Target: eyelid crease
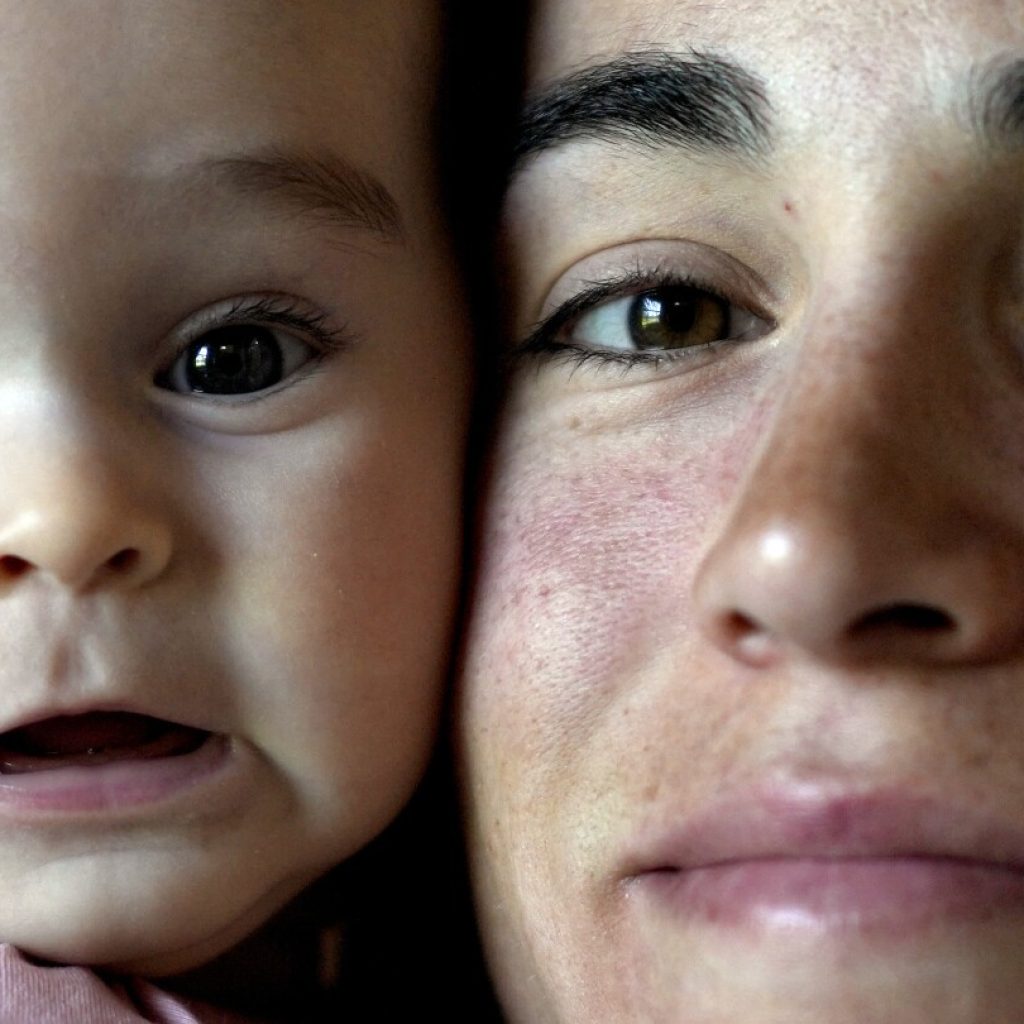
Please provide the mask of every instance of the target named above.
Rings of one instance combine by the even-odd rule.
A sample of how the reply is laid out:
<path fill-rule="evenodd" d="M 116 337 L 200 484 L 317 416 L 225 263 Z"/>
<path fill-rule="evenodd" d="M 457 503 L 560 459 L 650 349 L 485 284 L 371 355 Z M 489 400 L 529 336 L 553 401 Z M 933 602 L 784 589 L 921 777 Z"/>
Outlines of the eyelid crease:
<path fill-rule="evenodd" d="M 773 287 L 744 261 L 716 245 L 671 235 L 659 236 L 644 235 L 606 245 L 566 262 L 557 273 L 547 278 L 551 283 L 544 288 L 541 310 L 553 304 L 553 297 L 566 290 L 579 291 L 578 285 L 574 283 L 567 290 L 565 282 L 575 279 L 582 285 L 632 283 L 641 291 L 646 275 L 653 284 L 676 283 L 701 288 L 725 299 L 740 295 L 744 303 L 754 306 L 765 315 L 768 309 L 779 304 L 781 297 Z M 590 280 L 583 272 L 592 266 L 597 271 Z M 541 323 L 545 318 L 541 314 L 535 322 Z"/>

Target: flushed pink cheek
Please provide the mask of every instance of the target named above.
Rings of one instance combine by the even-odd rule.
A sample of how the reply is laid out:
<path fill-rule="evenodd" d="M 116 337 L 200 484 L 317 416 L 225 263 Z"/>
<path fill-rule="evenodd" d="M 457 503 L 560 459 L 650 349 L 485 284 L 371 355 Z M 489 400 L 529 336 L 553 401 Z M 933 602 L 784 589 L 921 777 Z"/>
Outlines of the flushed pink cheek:
<path fill-rule="evenodd" d="M 547 440 L 510 449 L 499 456 L 482 541 L 482 556 L 469 649 L 469 678 L 488 680 L 474 697 L 499 704 L 504 721 L 511 715 L 528 716 L 537 743 L 564 741 L 571 723 L 589 719 L 639 677 L 670 635 L 676 642 L 692 622 L 688 588 L 704 542 L 706 522 L 720 501 L 713 478 L 675 452 L 604 438 L 601 444 L 580 437 L 578 447 L 561 450 Z M 574 743 L 583 739 L 579 728 L 572 731 Z"/>

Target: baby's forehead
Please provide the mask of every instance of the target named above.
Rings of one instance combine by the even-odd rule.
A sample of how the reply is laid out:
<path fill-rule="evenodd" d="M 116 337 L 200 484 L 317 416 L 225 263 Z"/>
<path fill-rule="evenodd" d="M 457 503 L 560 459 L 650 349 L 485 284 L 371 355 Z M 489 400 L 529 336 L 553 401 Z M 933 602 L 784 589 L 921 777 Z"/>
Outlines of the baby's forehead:
<path fill-rule="evenodd" d="M 435 50 L 440 51 L 438 14 L 433 3 L 390 0 L 370 5 L 349 0 L 296 0 L 290 3 L 171 0 L 144 4 L 121 0 L 91 0 L 72 7 L 50 0 L 26 6 L 1 0 L 5 31 L 0 37 L 0 131 L 6 142 L 0 161 L 0 217 L 9 213 L 20 222 L 90 219 L 109 226 L 132 215 L 154 224 L 166 206 L 183 205 L 202 211 L 204 194 L 231 191 L 237 199 L 277 193 L 279 212 L 289 204 L 389 233 L 403 221 L 421 217 L 431 191 L 425 180 L 434 162 Z"/>
<path fill-rule="evenodd" d="M 370 5 L 349 0 L 296 0 L 288 3 L 173 0 L 141 5 L 121 0 L 93 0 L 71 7 L 48 0 L 23 6 L 6 0 L 0 4 L 5 26 L 0 43 L 0 118 L 15 129 L 28 121 L 50 138 L 59 134 L 64 122 L 81 116 L 83 137 L 122 128 L 124 134 L 145 138 L 145 128 L 197 135 L 205 130 L 257 132 L 271 122 L 296 130 L 306 123 L 324 123 L 351 110 L 353 120 L 383 142 L 395 119 L 400 127 L 413 126 L 434 88 L 433 50 L 440 48 L 431 4 L 387 1 Z"/>

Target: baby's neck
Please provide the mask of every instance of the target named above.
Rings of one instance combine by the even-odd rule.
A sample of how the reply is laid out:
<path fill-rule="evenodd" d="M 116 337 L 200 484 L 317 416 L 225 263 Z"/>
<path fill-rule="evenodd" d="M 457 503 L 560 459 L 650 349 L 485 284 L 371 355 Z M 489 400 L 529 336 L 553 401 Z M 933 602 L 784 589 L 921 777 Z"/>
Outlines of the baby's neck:
<path fill-rule="evenodd" d="M 343 936 L 342 926 L 325 921 L 324 905 L 332 905 L 327 879 L 300 896 L 252 936 L 211 962 L 184 974 L 158 980 L 159 984 L 170 991 L 231 1010 L 238 1014 L 272 1020 L 314 1019 L 329 1005 Z"/>

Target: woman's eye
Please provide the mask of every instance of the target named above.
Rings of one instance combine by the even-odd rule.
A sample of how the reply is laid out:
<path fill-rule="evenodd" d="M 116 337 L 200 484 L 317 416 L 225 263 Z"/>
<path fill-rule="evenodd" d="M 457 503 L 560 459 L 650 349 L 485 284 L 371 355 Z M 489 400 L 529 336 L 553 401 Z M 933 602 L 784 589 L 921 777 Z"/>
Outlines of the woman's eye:
<path fill-rule="evenodd" d="M 315 351 L 311 347 L 279 330 L 256 324 L 232 324 L 211 329 L 190 343 L 177 357 L 168 370 L 157 378 L 158 386 L 180 393 L 195 393 L 215 395 L 244 395 L 266 390 L 277 384 L 314 357 Z"/>
<path fill-rule="evenodd" d="M 567 341 L 592 348 L 616 351 L 663 352 L 707 345 L 716 341 L 750 337 L 765 323 L 763 319 L 706 290 L 688 285 L 666 285 L 602 302 L 578 316 L 565 332 Z"/>

